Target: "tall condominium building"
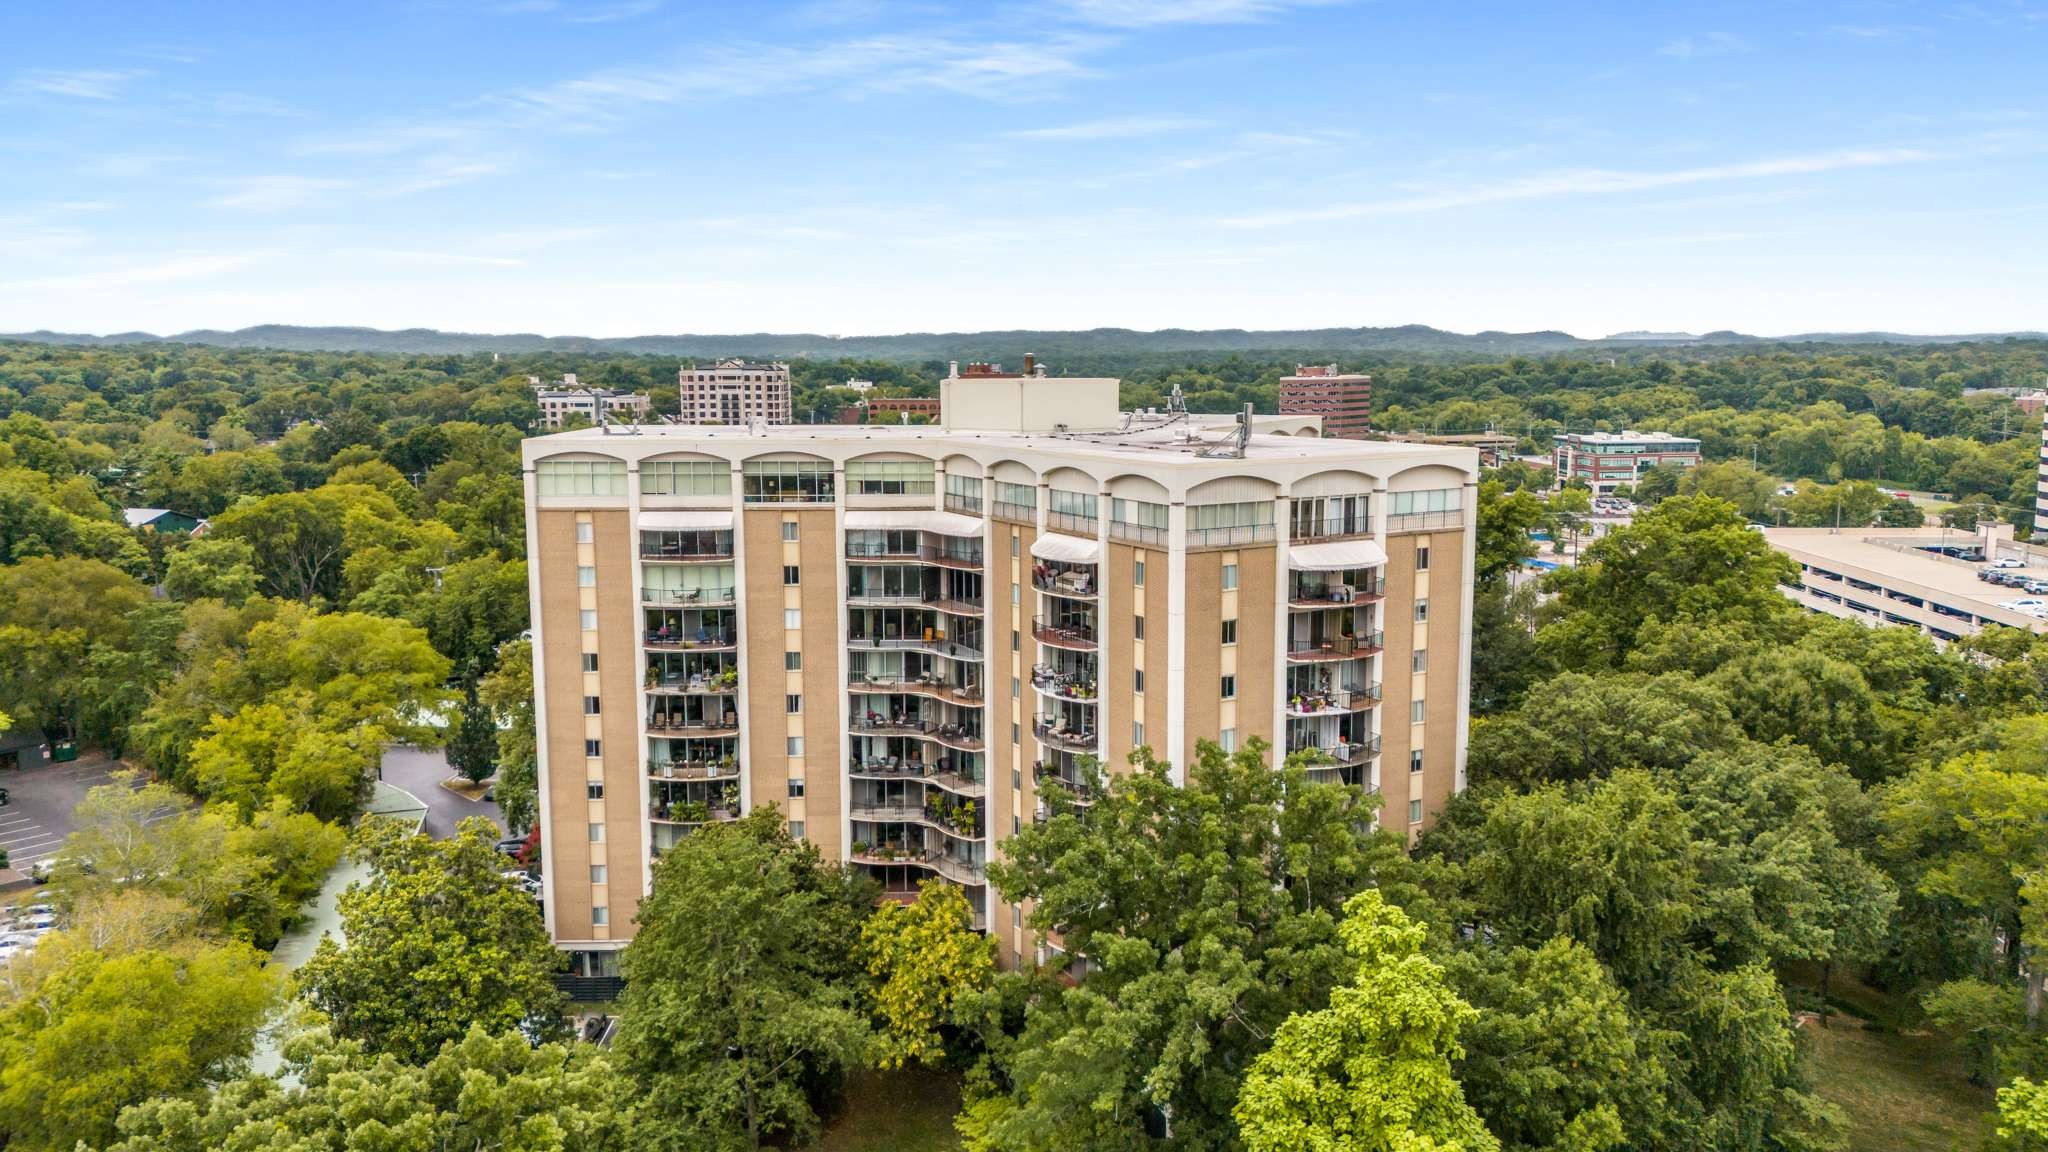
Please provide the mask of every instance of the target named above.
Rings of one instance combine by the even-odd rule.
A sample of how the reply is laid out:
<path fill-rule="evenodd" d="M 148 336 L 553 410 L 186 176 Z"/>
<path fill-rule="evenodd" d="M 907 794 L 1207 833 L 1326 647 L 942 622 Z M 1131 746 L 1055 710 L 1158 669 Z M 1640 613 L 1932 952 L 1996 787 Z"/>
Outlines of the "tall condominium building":
<path fill-rule="evenodd" d="M 710 367 L 684 367 L 679 369 L 680 423 L 742 425 L 762 421 L 772 424 L 788 424 L 792 419 L 789 367 L 782 363 L 757 364 L 730 358 Z"/>
<path fill-rule="evenodd" d="M 2037 464 L 2036 503 L 2033 522 L 2036 539 L 2048 540 L 2048 422 L 2044 422 Z"/>
<path fill-rule="evenodd" d="M 659 856 L 701 825 L 770 805 L 826 856 L 868 870 L 899 900 L 933 877 L 960 885 L 1009 966 L 1046 956 L 986 879 L 986 865 L 1057 789 L 1089 801 L 1092 762 L 1116 772 L 1144 745 L 1184 773 L 1199 740 L 1321 751 L 1320 775 L 1379 792 L 1382 823 L 1416 833 L 1463 784 L 1477 457 L 1469 448 L 1327 440 L 1258 430 L 1313 423 L 1117 412 L 1117 381 L 984 372 L 943 381 L 942 425 L 658 427 L 573 431 L 524 443 L 548 929 L 584 976 L 611 975 Z"/>
<path fill-rule="evenodd" d="M 1283 414 L 1321 416 L 1326 437 L 1364 439 L 1369 431 L 1371 404 L 1371 375 L 1341 372 L 1336 364 L 1324 365 L 1298 365 L 1295 375 L 1280 378 L 1278 410 Z"/>
<path fill-rule="evenodd" d="M 1574 479 L 1582 482 L 1596 494 L 1608 495 L 1620 484 L 1635 484 L 1643 468 L 1687 469 L 1701 463 L 1701 442 L 1695 438 L 1680 437 L 1661 432 L 1624 431 L 1617 433 L 1557 433 L 1554 443 L 1554 485 L 1561 489 Z"/>

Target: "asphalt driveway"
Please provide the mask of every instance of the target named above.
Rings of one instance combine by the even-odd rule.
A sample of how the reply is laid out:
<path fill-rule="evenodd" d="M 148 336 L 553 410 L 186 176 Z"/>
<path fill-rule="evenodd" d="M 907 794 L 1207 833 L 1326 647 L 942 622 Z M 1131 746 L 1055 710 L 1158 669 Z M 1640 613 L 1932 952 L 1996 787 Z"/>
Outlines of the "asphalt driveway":
<path fill-rule="evenodd" d="M 427 834 L 438 839 L 452 836 L 460 820 L 474 816 L 487 817 L 503 832 L 504 823 L 500 809 L 494 801 L 471 801 L 441 786 L 441 782 L 455 775 L 442 751 L 420 749 L 408 746 L 392 746 L 386 751 L 382 764 L 381 779 L 412 794 L 427 805 L 428 810 L 423 827 Z"/>
<path fill-rule="evenodd" d="M 0 809 L 0 849 L 6 849 L 10 869 L 25 876 L 35 863 L 56 853 L 73 828 L 73 810 L 91 788 L 112 782 L 110 773 L 123 767 L 116 761 L 94 752 L 84 752 L 78 760 L 0 772 L 0 787 L 9 790 L 9 803 Z M 7 870 L 0 870 L 0 886 L 16 878 Z"/>

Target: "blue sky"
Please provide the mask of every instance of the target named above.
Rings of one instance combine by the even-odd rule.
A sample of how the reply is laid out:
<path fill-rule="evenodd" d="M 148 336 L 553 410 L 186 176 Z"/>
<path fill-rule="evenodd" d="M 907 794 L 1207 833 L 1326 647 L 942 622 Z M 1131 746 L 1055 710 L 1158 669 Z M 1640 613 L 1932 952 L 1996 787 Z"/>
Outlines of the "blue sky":
<path fill-rule="evenodd" d="M 0 329 L 173 330 L 273 322 L 609 335 L 800 330 L 847 334 L 1018 327 L 1288 327 L 1422 323 L 1460 330 L 1561 328 L 1585 336 L 1632 329 L 1972 331 L 2048 327 L 2048 0 L 1724 4 L 1309 2 L 1290 0 L 1033 0 L 958 4 L 856 0 L 716 4 L 666 0 L 434 0 L 338 4 L 13 2 L 0 19 Z"/>

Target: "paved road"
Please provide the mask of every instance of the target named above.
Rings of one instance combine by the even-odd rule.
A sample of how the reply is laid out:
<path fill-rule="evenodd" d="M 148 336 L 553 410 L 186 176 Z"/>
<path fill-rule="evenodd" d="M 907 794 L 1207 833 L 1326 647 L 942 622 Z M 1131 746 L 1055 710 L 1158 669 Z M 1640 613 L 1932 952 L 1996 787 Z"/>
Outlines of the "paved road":
<path fill-rule="evenodd" d="M 110 772 L 120 767 L 119 762 L 89 752 L 70 763 L 52 763 L 0 773 L 0 787 L 10 791 L 10 804 L 0 808 L 0 847 L 7 851 L 10 867 L 25 874 L 35 862 L 56 853 L 73 828 L 72 811 L 91 788 L 110 782 Z"/>
<path fill-rule="evenodd" d="M 460 819 L 473 816 L 486 816 L 502 830 L 504 825 L 498 805 L 491 801 L 469 801 L 441 786 L 441 782 L 454 775 L 442 751 L 427 751 L 407 746 L 395 746 L 387 750 L 383 762 L 381 779 L 416 796 L 429 806 L 423 829 L 434 838 L 451 837 Z"/>

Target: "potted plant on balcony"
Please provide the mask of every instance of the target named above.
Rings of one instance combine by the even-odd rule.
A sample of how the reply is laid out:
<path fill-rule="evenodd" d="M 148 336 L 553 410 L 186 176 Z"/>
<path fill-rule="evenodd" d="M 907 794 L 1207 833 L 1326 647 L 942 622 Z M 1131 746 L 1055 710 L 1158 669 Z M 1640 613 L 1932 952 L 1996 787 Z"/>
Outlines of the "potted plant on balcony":
<path fill-rule="evenodd" d="M 953 808 L 949 816 L 949 821 L 955 830 L 964 834 L 971 834 L 976 824 L 977 807 L 974 801 L 967 800 Z"/>
<path fill-rule="evenodd" d="M 660 672 L 657 665 L 650 663 L 647 667 L 645 677 L 645 686 L 649 688 L 653 687 L 658 683 Z"/>
<path fill-rule="evenodd" d="M 856 840 L 851 844 L 851 854 L 857 857 L 869 855 L 870 846 L 866 841 Z"/>
<path fill-rule="evenodd" d="M 736 668 L 728 668 L 717 675 L 716 682 L 721 689 L 730 690 L 736 686 L 738 676 Z"/>
<path fill-rule="evenodd" d="M 709 820 L 710 812 L 708 803 L 698 801 L 690 801 L 677 805 L 678 819 L 683 822 L 690 823 L 701 823 Z"/>
<path fill-rule="evenodd" d="M 737 782 L 728 782 L 723 787 L 720 794 L 723 801 L 723 806 L 728 809 L 736 809 L 739 802 L 739 788 Z"/>

